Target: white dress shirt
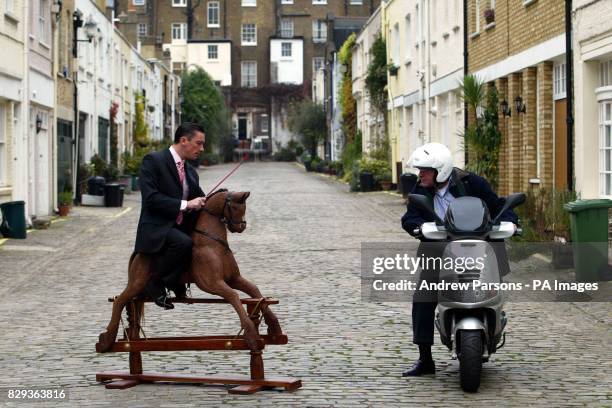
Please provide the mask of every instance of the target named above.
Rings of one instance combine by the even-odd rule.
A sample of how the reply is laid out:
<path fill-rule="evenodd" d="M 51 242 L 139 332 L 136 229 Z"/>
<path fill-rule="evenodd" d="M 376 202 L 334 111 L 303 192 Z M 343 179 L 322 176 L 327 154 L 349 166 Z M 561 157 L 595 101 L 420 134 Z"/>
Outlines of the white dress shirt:
<path fill-rule="evenodd" d="M 187 206 L 187 200 L 189 193 L 189 188 L 187 183 L 186 168 L 184 165 L 185 171 L 185 176 L 183 182 L 183 193 L 180 207 L 180 211 L 184 211 Z M 169 149 L 177 167 L 177 174 L 178 172 L 178 164 L 183 161 L 176 151 L 172 145 Z"/>
<path fill-rule="evenodd" d="M 444 220 L 445 215 L 448 208 L 451 202 L 455 200 L 455 198 L 449 191 L 449 185 L 448 182 L 445 186 L 437 190 L 434 196 L 434 209 L 436 213 L 440 219 Z"/>

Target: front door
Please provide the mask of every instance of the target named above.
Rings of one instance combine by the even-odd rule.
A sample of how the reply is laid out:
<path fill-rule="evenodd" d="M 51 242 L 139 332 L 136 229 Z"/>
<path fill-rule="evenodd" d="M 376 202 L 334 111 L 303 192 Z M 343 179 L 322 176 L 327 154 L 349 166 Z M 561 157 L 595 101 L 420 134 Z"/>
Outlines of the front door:
<path fill-rule="evenodd" d="M 242 140 L 247 139 L 247 120 L 246 115 L 239 115 L 238 122 L 238 136 L 239 140 Z"/>

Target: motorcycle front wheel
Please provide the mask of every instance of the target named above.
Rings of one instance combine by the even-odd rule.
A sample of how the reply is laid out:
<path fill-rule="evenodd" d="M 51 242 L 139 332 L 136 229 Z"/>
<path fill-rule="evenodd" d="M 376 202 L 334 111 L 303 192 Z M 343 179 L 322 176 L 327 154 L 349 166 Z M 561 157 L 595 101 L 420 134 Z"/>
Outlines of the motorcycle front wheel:
<path fill-rule="evenodd" d="M 482 358 L 483 344 L 481 331 L 475 330 L 460 330 L 459 356 L 458 354 L 460 366 L 460 380 L 462 389 L 467 392 L 475 392 L 479 389 L 482 366 Z"/>

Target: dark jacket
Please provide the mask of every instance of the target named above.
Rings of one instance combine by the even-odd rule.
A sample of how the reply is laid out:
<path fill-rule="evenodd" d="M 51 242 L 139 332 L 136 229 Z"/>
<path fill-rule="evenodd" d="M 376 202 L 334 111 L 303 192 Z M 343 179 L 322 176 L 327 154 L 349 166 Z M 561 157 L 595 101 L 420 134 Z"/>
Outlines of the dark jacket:
<path fill-rule="evenodd" d="M 169 149 L 151 153 L 145 156 L 142 163 L 139 178 L 142 200 L 142 207 L 138 227 L 135 248 L 135 252 L 148 253 L 154 253 L 159 251 L 164 245 L 167 233 L 174 225 L 179 212 L 183 193 L 176 165 Z M 185 162 L 185 168 L 186 178 L 189 189 L 188 200 L 205 195 L 199 185 L 199 178 L 195 169 Z M 188 224 L 195 214 L 185 212 L 183 223 Z"/>
<path fill-rule="evenodd" d="M 469 196 L 477 197 L 481 199 L 486 203 L 492 218 L 496 216 L 505 203 L 505 199 L 499 197 L 492 190 L 488 182 L 483 178 L 473 173 L 456 168 L 454 168 L 449 180 L 449 191 L 454 197 Z M 433 215 L 416 207 L 414 204 L 408 203 L 407 210 L 401 221 L 403 227 L 409 234 L 414 236 L 414 229 L 418 228 L 425 222 L 432 222 L 436 220 Z M 410 193 L 424 195 L 431 198 L 433 207 L 433 197 L 435 193 L 434 188 L 425 188 L 418 182 Z M 518 218 L 512 210 L 506 210 L 501 217 L 500 221 L 508 221 L 518 224 Z"/>

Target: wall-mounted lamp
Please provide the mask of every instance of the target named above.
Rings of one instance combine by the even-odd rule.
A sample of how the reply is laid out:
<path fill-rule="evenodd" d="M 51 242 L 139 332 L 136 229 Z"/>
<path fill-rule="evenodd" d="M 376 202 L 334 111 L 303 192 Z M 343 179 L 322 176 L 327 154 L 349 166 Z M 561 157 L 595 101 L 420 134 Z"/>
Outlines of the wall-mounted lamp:
<path fill-rule="evenodd" d="M 36 120 L 35 124 L 36 128 L 36 133 L 38 134 L 42 129 L 43 119 L 42 121 L 42 116 L 39 112 L 36 116 Z"/>
<path fill-rule="evenodd" d="M 526 113 L 526 106 L 523 102 L 522 97 L 518 96 L 514 99 L 514 100 L 516 112 L 519 113 Z"/>
<path fill-rule="evenodd" d="M 506 117 L 511 117 L 511 109 L 509 106 L 508 102 L 504 99 L 500 104 L 501 111 L 503 116 Z"/>

